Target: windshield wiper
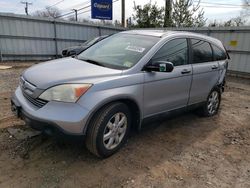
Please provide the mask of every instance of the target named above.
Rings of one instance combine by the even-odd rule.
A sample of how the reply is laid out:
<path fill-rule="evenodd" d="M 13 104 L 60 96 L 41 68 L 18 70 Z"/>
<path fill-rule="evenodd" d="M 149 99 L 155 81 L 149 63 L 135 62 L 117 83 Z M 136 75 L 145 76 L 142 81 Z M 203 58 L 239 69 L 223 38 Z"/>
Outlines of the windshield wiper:
<path fill-rule="evenodd" d="M 85 59 L 81 58 L 80 60 L 86 61 L 86 62 L 97 65 L 101 66 L 106 67 L 105 65 L 97 61 L 89 59 Z"/>

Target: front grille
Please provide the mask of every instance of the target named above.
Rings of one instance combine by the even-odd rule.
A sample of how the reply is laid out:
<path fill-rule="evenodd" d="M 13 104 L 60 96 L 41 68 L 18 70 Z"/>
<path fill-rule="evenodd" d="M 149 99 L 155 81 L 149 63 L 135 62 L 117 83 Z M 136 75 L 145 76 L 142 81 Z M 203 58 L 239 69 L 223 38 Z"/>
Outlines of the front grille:
<path fill-rule="evenodd" d="M 26 80 L 25 79 L 25 78 L 21 76 L 20 81 L 20 85 L 23 95 L 30 103 L 39 108 L 41 108 L 46 104 L 47 104 L 48 101 L 47 101 L 34 97 L 34 93 L 36 89 L 36 86 L 35 85 L 31 83 Z"/>
<path fill-rule="evenodd" d="M 23 91 L 22 92 L 24 97 L 31 103 L 39 108 L 42 108 L 46 103 L 47 105 L 47 101 L 41 99 L 35 98 L 33 98 L 27 94 Z"/>

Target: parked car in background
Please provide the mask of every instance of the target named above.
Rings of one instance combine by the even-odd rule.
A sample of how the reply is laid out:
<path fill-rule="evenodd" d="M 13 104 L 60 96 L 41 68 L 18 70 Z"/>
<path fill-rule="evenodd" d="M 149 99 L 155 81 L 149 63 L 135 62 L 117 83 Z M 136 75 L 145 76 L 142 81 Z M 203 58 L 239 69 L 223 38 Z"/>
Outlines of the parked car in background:
<path fill-rule="evenodd" d="M 107 157 L 113 154 L 124 145 L 132 128 L 140 130 L 144 121 L 155 117 L 159 117 L 190 109 L 196 109 L 204 116 L 214 116 L 218 111 L 221 100 L 229 57 L 222 43 L 217 39 L 203 35 L 186 32 L 154 30 L 132 30 L 115 34 L 95 44 L 74 58 L 67 58 L 54 60 L 36 65 L 23 72 L 20 79 L 20 83 L 11 100 L 13 112 L 24 120 L 35 129 L 42 130 L 49 133 L 59 130 L 67 134 L 80 135 L 85 135 L 87 148 L 94 154 L 101 157 Z"/>
<path fill-rule="evenodd" d="M 85 50 L 91 46 L 102 40 L 107 37 L 109 36 L 107 35 L 102 35 L 104 36 L 99 36 L 92 39 L 88 40 L 82 44 L 76 46 L 72 46 L 62 50 L 62 56 L 65 57 L 76 55 L 78 55 Z"/>

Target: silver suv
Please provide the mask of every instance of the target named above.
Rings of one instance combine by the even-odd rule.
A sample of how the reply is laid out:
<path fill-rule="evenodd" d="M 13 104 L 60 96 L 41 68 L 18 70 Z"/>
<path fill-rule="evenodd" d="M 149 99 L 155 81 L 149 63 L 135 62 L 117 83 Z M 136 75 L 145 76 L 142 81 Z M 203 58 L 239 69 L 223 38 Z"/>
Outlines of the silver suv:
<path fill-rule="evenodd" d="M 50 133 L 60 130 L 67 134 L 80 135 L 86 135 L 86 145 L 91 152 L 100 157 L 108 157 L 117 151 L 126 141 L 131 128 L 140 130 L 144 121 L 156 117 L 191 108 L 197 108 L 199 112 L 205 116 L 212 116 L 218 112 L 229 58 L 225 49 L 220 41 L 210 37 L 192 33 L 149 30 L 133 30 L 115 34 L 97 43 L 76 57 L 59 59 L 36 65 L 23 72 L 20 79 L 20 83 L 11 100 L 13 112 L 32 127 Z"/>

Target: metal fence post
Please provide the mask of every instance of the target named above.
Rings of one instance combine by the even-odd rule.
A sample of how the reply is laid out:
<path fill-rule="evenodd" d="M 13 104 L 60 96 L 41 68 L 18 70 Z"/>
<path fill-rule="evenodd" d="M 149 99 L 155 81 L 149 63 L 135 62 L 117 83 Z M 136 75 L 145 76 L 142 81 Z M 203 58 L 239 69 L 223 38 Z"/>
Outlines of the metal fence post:
<path fill-rule="evenodd" d="M 208 27 L 207 35 L 210 36 L 211 36 L 211 32 L 212 32 Z"/>
<path fill-rule="evenodd" d="M 55 47 L 56 55 L 55 55 L 57 59 L 58 55 L 58 49 L 57 36 L 56 22 L 54 19 L 53 23 L 54 27 L 54 35 Z"/>
<path fill-rule="evenodd" d="M 2 52 L 0 49 L 0 62 L 2 62 L 3 61 Z"/>
<path fill-rule="evenodd" d="M 98 33 L 100 37 L 101 35 L 101 28 L 102 27 L 98 26 Z"/>

